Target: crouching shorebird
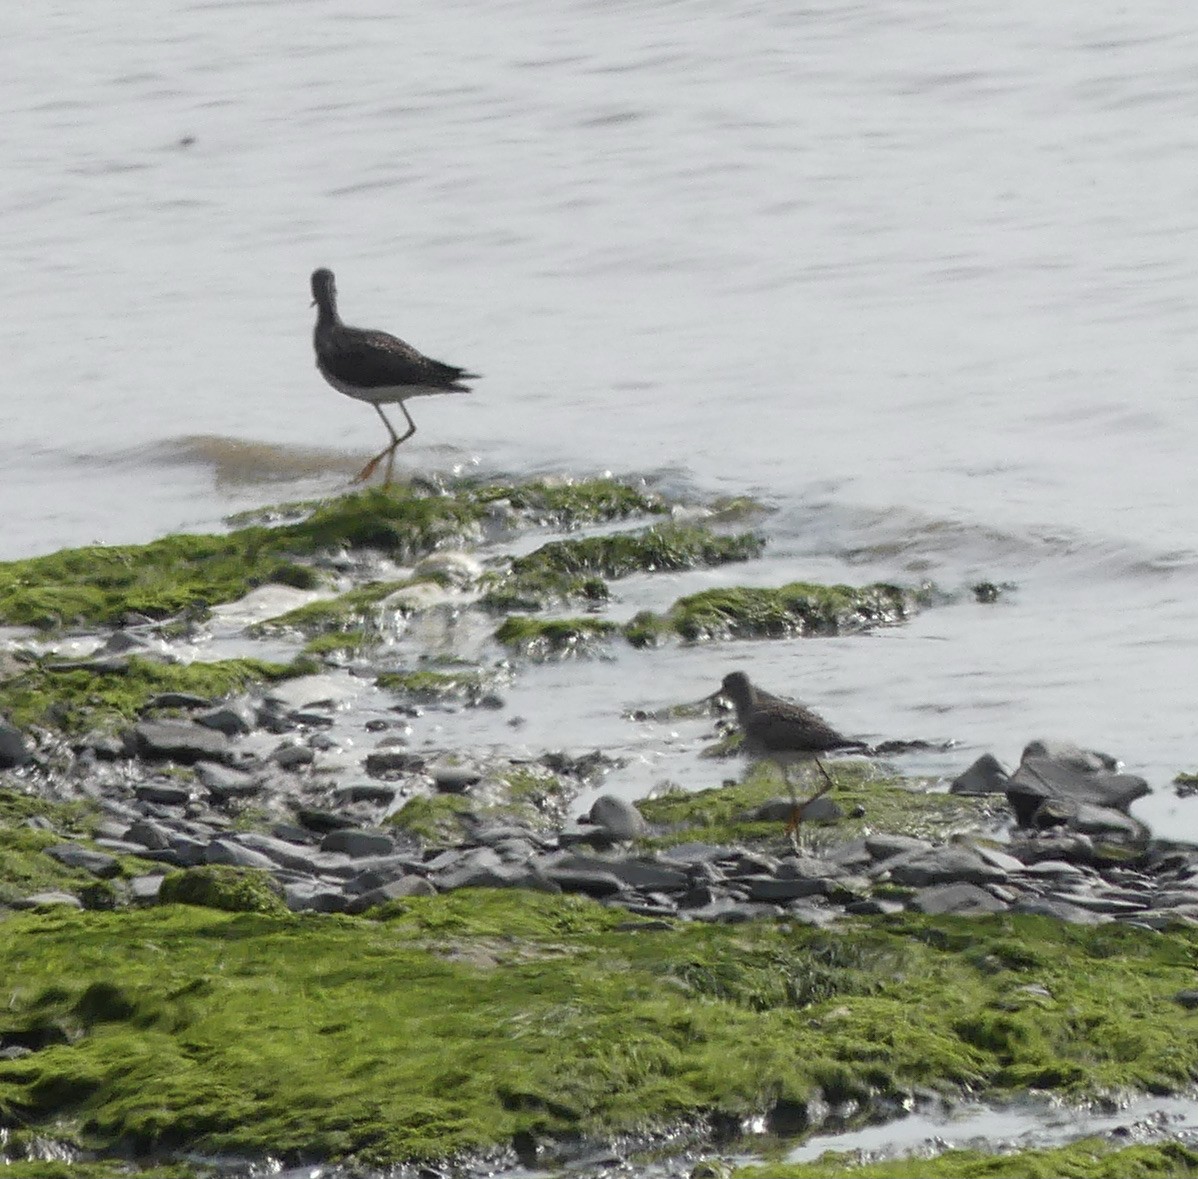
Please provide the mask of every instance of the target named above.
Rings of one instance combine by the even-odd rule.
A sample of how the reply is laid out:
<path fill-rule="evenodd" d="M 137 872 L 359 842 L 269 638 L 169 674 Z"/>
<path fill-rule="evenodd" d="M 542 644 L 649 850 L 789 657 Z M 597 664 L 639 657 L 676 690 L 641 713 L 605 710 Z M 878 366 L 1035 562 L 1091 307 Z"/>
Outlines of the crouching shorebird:
<path fill-rule="evenodd" d="M 338 314 L 334 274 L 323 267 L 313 272 L 310 282 L 315 306 L 319 309 L 314 334 L 317 367 L 330 385 L 343 394 L 374 405 L 390 436 L 392 442 L 370 461 L 356 477 L 358 482 L 368 480 L 384 457 L 389 459 L 384 483 L 389 483 L 395 450 L 417 430 L 404 402 L 410 397 L 445 393 L 469 393 L 471 388 L 461 382 L 477 378 L 477 374 L 426 357 L 410 345 L 383 331 L 358 329 L 344 324 Z M 409 425 L 403 436 L 398 436 L 381 408 L 383 404 L 398 403 Z"/>
<path fill-rule="evenodd" d="M 743 750 L 753 757 L 769 759 L 778 765 L 794 805 L 786 830 L 793 839 L 802 822 L 804 809 L 832 788 L 833 784 L 817 755 L 838 749 L 869 751 L 866 743 L 843 736 L 813 711 L 802 705 L 787 701 L 755 687 L 745 673 L 737 671 L 726 675 L 720 688 L 712 697 L 725 697 L 733 704 L 743 736 Z M 791 764 L 812 759 L 825 780 L 825 786 L 812 797 L 800 802 L 795 795 L 788 771 Z"/>

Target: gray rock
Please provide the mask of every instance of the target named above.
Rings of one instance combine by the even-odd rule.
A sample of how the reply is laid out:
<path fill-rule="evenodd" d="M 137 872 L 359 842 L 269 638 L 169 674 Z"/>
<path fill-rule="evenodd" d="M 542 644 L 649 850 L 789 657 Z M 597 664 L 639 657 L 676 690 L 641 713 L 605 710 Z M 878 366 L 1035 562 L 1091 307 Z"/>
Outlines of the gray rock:
<path fill-rule="evenodd" d="M 355 690 L 342 678 L 331 675 L 312 675 L 282 681 L 271 686 L 264 695 L 265 702 L 285 711 L 292 711 L 317 708 L 332 709 L 350 700 Z"/>
<path fill-rule="evenodd" d="M 259 794 L 265 787 L 261 778 L 241 770 L 211 762 L 198 762 L 195 769 L 195 777 L 206 789 L 213 802 L 220 802 L 249 797 Z"/>
<path fill-rule="evenodd" d="M 175 858 L 174 862 L 182 866 L 195 866 L 206 862 L 207 842 L 184 833 L 180 833 L 172 836 L 170 843 L 170 850 Z M 152 858 L 163 858 L 160 853 Z"/>
<path fill-rule="evenodd" d="M 270 758 L 283 769 L 295 769 L 312 764 L 315 755 L 312 749 L 302 745 L 285 744 L 275 749 Z"/>
<path fill-rule="evenodd" d="M 5 721 L 0 720 L 0 769 L 17 768 L 27 763 L 32 755 L 29 745 L 21 731 Z"/>
<path fill-rule="evenodd" d="M 1002 765 L 992 754 L 987 753 L 982 755 L 964 771 L 953 780 L 949 788 L 949 793 L 972 796 L 1003 793 L 1008 785 L 1009 775 Z"/>
<path fill-rule="evenodd" d="M 998 869 L 1009 874 L 1023 872 L 1025 866 L 1021 860 L 1003 851 L 980 844 L 974 845 L 973 849 L 985 862 Z"/>
<path fill-rule="evenodd" d="M 297 809 L 296 816 L 301 824 L 306 828 L 319 834 L 355 827 L 359 821 L 353 817 L 313 808 L 301 808 Z"/>
<path fill-rule="evenodd" d="M 911 907 L 929 915 L 954 914 L 973 914 L 1006 911 L 1008 906 L 985 890 L 971 883 L 957 883 L 940 885 L 923 889 L 911 900 Z"/>
<path fill-rule="evenodd" d="M 1116 772 L 1115 760 L 1105 755 L 1056 744 L 1033 742 L 1026 747 L 1020 765 L 1007 783 L 1007 795 L 1021 827 L 1061 825 L 1055 811 L 1042 814 L 1046 803 L 1063 800 L 1076 806 L 1085 805 L 1126 811 L 1133 801 L 1150 792 L 1147 782 L 1141 777 Z M 1071 816 L 1067 807 L 1064 814 L 1066 820 Z"/>
<path fill-rule="evenodd" d="M 390 901 L 412 896 L 428 896 L 435 895 L 437 891 L 433 884 L 424 877 L 416 875 L 406 875 L 353 897 L 347 903 L 347 912 L 357 914 Z"/>
<path fill-rule="evenodd" d="M 902 902 L 883 898 L 870 897 L 852 901 L 845 905 L 846 913 L 856 916 L 880 916 L 893 915 L 903 911 L 905 906 Z"/>
<path fill-rule="evenodd" d="M 160 824 L 148 819 L 139 819 L 130 825 L 124 836 L 126 840 L 152 850 L 161 850 L 171 847 L 171 832 L 165 827 Z"/>
<path fill-rule="evenodd" d="M 827 893 L 827 884 L 826 880 L 797 878 L 781 879 L 770 876 L 740 877 L 740 883 L 748 885 L 748 898 L 754 901 L 783 902 Z"/>
<path fill-rule="evenodd" d="M 1092 864 L 1095 859 L 1094 843 L 1088 835 L 1075 832 L 1054 832 L 1050 835 L 1038 838 L 1013 839 L 1006 849 L 1023 862 L 1026 866 L 1049 860 L 1086 865 Z"/>
<path fill-rule="evenodd" d="M 592 872 L 613 875 L 623 886 L 641 891 L 682 891 L 690 886 L 690 878 L 686 872 L 666 862 L 643 858 L 607 859 L 564 853 L 545 862 L 544 871 L 552 878 L 556 871 Z"/>
<path fill-rule="evenodd" d="M 327 852 L 341 852 L 353 858 L 387 855 L 395 850 L 395 844 L 390 836 L 382 832 L 375 832 L 357 829 L 341 829 L 327 833 L 321 842 L 321 850 Z"/>
<path fill-rule="evenodd" d="M 237 843 L 269 857 L 274 864 L 312 876 L 318 875 L 323 866 L 318 852 L 313 848 L 306 848 L 275 837 L 253 832 L 240 834 L 236 839 Z"/>
<path fill-rule="evenodd" d="M 879 833 L 865 837 L 864 841 L 865 849 L 875 861 L 884 861 L 903 854 L 929 852 L 934 845 L 929 840 L 898 834 Z"/>
<path fill-rule="evenodd" d="M 164 876 L 160 874 L 150 874 L 131 878 L 129 882 L 130 894 L 130 900 L 135 904 L 154 904 L 157 900 Z"/>
<path fill-rule="evenodd" d="M 204 697 L 189 693 L 168 691 L 156 695 L 150 698 L 144 707 L 146 712 L 161 709 L 183 709 L 188 710 L 206 707 L 212 703 L 210 698 Z"/>
<path fill-rule="evenodd" d="M 310 881 L 300 881 L 284 885 L 284 899 L 290 911 L 311 911 L 329 913 L 346 912 L 349 900 L 339 891 L 318 882 Z"/>
<path fill-rule="evenodd" d="M 113 856 L 87 848 L 75 843 L 64 843 L 46 849 L 47 854 L 66 866 L 87 871 L 101 878 L 111 878 L 120 874 L 121 870 L 120 864 Z"/>
<path fill-rule="evenodd" d="M 79 898 L 71 893 L 55 890 L 47 890 L 30 895 L 12 902 L 13 907 L 19 909 L 30 909 L 42 906 L 65 906 L 71 908 L 80 909 L 84 907 Z"/>
<path fill-rule="evenodd" d="M 392 748 L 376 749 L 368 754 L 365 760 L 365 770 L 371 774 L 381 774 L 391 772 L 421 772 L 425 767 L 425 759 L 419 755 L 404 749 Z"/>
<path fill-rule="evenodd" d="M 188 765 L 198 761 L 225 761 L 229 755 L 230 747 L 229 739 L 222 733 L 188 721 L 166 720 L 143 720 L 133 726 L 131 740 L 134 753 L 149 760 L 171 760 Z"/>
<path fill-rule="evenodd" d="M 390 805 L 395 799 L 397 792 L 396 787 L 385 783 L 357 782 L 337 785 L 331 791 L 332 797 L 340 804 L 367 803 L 383 805 Z"/>
<path fill-rule="evenodd" d="M 592 824 L 602 828 L 617 840 L 631 840 L 643 835 L 646 829 L 645 821 L 639 811 L 632 803 L 611 794 L 605 794 L 598 797 L 591 806 L 588 817 Z"/>
<path fill-rule="evenodd" d="M 434 766 L 429 769 L 435 788 L 442 793 L 461 794 L 481 781 L 482 775 L 477 769 L 445 764 Z"/>
<path fill-rule="evenodd" d="M 275 862 L 267 855 L 229 839 L 215 839 L 209 843 L 204 852 L 204 862 L 216 864 L 231 864 L 237 866 L 259 868 L 270 872 L 276 867 Z"/>
<path fill-rule="evenodd" d="M 182 806 L 191 801 L 191 791 L 186 785 L 170 782 L 147 782 L 134 786 L 134 793 L 139 800 L 165 806 Z"/>
<path fill-rule="evenodd" d="M 1198 1009 L 1198 989 L 1192 989 L 1188 988 L 1177 991 L 1173 997 L 1175 1002 L 1187 1010 L 1191 1010 Z"/>
<path fill-rule="evenodd" d="M 989 864 L 972 848 L 960 845 L 946 845 L 937 847 L 917 858 L 894 868 L 890 877 L 897 883 L 918 887 L 966 882 L 978 886 L 991 882 L 1001 882 L 1007 880 L 1007 873 Z"/>
<path fill-rule="evenodd" d="M 224 704 L 197 714 L 193 718 L 196 723 L 216 730 L 231 738 L 245 735 L 251 732 L 255 726 L 256 718 L 255 712 L 246 701 L 237 701 Z"/>
<path fill-rule="evenodd" d="M 1109 915 L 1096 913 L 1081 906 L 1065 901 L 1036 898 L 1028 898 L 1010 907 L 1012 912 L 1025 913 L 1048 916 L 1071 923 L 1083 925 L 1097 925 L 1113 920 Z"/>
<path fill-rule="evenodd" d="M 624 886 L 620 879 L 609 871 L 562 867 L 550 867 L 545 870 L 545 876 L 555 884 L 564 892 L 579 892 L 598 898 L 610 896 L 621 892 Z"/>

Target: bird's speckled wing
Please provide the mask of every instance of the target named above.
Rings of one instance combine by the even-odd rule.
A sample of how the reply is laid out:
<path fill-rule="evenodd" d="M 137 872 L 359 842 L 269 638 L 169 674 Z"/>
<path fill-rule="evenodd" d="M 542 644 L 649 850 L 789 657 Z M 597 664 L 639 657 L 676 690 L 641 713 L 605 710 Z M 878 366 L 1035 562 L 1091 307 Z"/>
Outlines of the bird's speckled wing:
<path fill-rule="evenodd" d="M 385 332 L 339 327 L 323 339 L 320 354 L 323 365 L 339 379 L 362 388 L 380 388 L 407 385 L 453 389 L 459 380 L 470 375 L 462 369 L 430 359 L 405 342 Z"/>

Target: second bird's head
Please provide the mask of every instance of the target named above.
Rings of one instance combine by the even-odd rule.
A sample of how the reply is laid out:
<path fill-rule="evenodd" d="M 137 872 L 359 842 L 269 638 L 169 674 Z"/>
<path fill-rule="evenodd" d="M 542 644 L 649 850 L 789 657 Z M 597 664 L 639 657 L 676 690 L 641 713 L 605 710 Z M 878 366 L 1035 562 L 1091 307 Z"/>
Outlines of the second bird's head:
<path fill-rule="evenodd" d="M 336 292 L 334 276 L 332 271 L 322 267 L 313 272 L 311 278 L 311 286 L 313 297 L 313 306 L 330 306 L 335 302 Z"/>

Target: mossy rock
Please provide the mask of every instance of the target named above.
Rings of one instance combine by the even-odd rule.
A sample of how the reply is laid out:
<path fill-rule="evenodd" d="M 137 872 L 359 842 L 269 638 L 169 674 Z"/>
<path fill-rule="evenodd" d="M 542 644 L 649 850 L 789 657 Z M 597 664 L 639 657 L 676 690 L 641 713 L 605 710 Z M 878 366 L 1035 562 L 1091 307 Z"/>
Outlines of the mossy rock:
<path fill-rule="evenodd" d="M 313 671 L 314 661 L 300 659 L 288 665 L 253 659 L 236 659 L 211 662 L 170 663 L 134 656 L 119 668 L 56 667 L 54 661 L 42 660 L 30 663 L 17 675 L 0 682 L 0 711 L 19 727 L 42 725 L 75 734 L 134 720 L 150 700 L 165 693 L 180 693 L 217 700 L 240 692 L 253 683 L 274 682 Z"/>
<path fill-rule="evenodd" d="M 550 542 L 530 554 L 512 560 L 510 568 L 482 598 L 483 605 L 496 610 L 541 609 L 555 601 L 577 599 L 603 603 L 610 596 L 605 579 L 618 579 L 632 574 L 684 570 L 752 559 L 760 555 L 766 541 L 758 534 L 719 535 L 699 526 L 667 524 L 641 531 Z"/>
<path fill-rule="evenodd" d="M 952 795 L 931 790 L 937 779 L 910 778 L 886 773 L 869 760 L 857 758 L 822 759 L 835 788 L 826 796 L 837 804 L 844 816 L 832 823 L 807 823 L 802 827 L 808 841 L 844 843 L 879 830 L 938 841 L 994 823 L 997 815 L 1006 813 L 1005 799 Z M 673 791 L 639 802 L 637 807 L 656 831 L 640 841 L 646 847 L 662 847 L 695 840 L 717 844 L 776 844 L 786 839 L 782 823 L 752 820 L 750 814 L 764 803 L 789 794 L 777 768 L 767 761 L 748 768 L 743 780 L 693 792 Z M 813 794 L 826 783 L 813 764 L 791 770 L 796 795 L 800 800 Z"/>
<path fill-rule="evenodd" d="M 238 913 L 281 913 L 287 911 L 281 886 L 267 872 L 254 868 L 215 864 L 194 867 L 170 873 L 163 879 L 159 894 L 159 903 L 192 905 Z"/>
<path fill-rule="evenodd" d="M 679 598 L 664 615 L 646 611 L 637 615 L 623 629 L 633 646 L 651 646 L 669 636 L 691 641 L 737 638 L 785 638 L 809 635 L 831 635 L 904 621 L 915 611 L 921 596 L 896 586 L 879 583 L 859 588 L 842 585 L 829 586 L 798 582 L 777 588 L 733 587 L 709 590 Z"/>
<path fill-rule="evenodd" d="M 417 704 L 433 705 L 454 702 L 476 703 L 485 692 L 486 682 L 481 671 L 470 666 L 443 670 L 424 668 L 402 672 L 384 672 L 377 676 L 375 682 L 377 687 L 403 697 Z"/>
<path fill-rule="evenodd" d="M 494 637 L 501 644 L 529 657 L 542 658 L 592 654 L 608 639 L 618 632 L 618 627 L 610 621 L 596 618 L 537 619 L 525 616 L 514 615 L 507 618 L 495 632 Z"/>

